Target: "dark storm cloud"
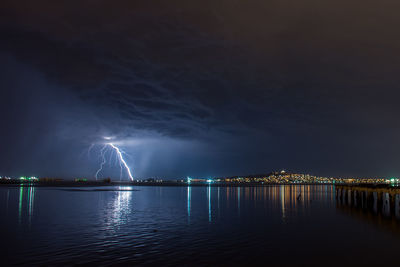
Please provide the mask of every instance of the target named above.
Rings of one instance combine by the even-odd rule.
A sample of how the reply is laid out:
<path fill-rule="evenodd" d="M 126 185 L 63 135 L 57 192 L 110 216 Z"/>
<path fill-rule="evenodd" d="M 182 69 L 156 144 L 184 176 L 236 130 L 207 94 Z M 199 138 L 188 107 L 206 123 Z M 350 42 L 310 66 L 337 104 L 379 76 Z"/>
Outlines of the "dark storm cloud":
<path fill-rule="evenodd" d="M 396 36 L 400 20 L 395 11 L 400 5 L 394 1 L 382 1 L 378 4 L 370 1 L 330 1 L 322 3 L 309 0 L 300 2 L 286 1 L 200 1 L 196 2 L 176 1 L 161 2 L 149 1 L 80 1 L 76 3 L 69 1 L 3 1 L 0 16 L 1 51 L 17 64 L 8 77 L 17 81 L 19 72 L 34 78 L 41 75 L 41 95 L 50 97 L 54 103 L 65 97 L 74 101 L 70 106 L 65 101 L 57 105 L 58 120 L 46 122 L 49 135 L 58 140 L 51 129 L 59 124 L 56 132 L 87 145 L 107 135 L 125 139 L 155 137 L 168 140 L 157 144 L 160 150 L 147 153 L 148 162 L 161 162 L 172 149 L 176 161 L 165 164 L 152 173 L 142 170 L 142 174 L 178 176 L 183 174 L 218 175 L 268 171 L 275 168 L 289 168 L 323 174 L 360 175 L 388 175 L 400 172 L 396 164 L 399 145 L 396 136 L 400 133 L 397 117 L 400 112 L 397 72 L 400 66 L 399 40 Z M 24 112 L 6 115 L 4 122 L 25 120 Z M 44 115 L 39 114 L 29 123 L 42 125 Z M 2 85 L 4 99 L 13 99 L 14 95 L 5 91 L 8 86 Z M 31 142 L 49 145 L 45 136 Z M 139 158 L 153 148 L 148 147 L 136 153 Z M 52 110 L 47 101 L 38 112 Z M 27 95 L 32 86 L 18 85 Z M 19 144 L 23 144 L 23 138 L 19 136 L 12 139 Z M 180 141 L 185 142 L 186 150 L 181 148 Z M 73 157 L 73 150 L 64 157 Z M 28 97 L 30 103 L 37 100 Z M 76 173 L 63 170 L 65 174 Z M 61 152 L 57 159 L 64 158 Z"/>
<path fill-rule="evenodd" d="M 30 67 L 17 62 L 14 58 L 0 53 L 1 66 L 0 76 L 2 87 L 0 94 L 1 103 L 0 110 L 2 143 L 1 148 L 1 173 L 13 175 L 20 174 L 66 176 L 66 174 L 58 172 L 58 170 L 74 169 L 71 164 L 76 157 L 69 159 L 61 155 L 70 155 L 72 151 L 80 148 L 73 144 L 76 138 L 70 130 L 80 128 L 80 135 L 84 136 L 90 134 L 89 128 L 82 125 L 78 120 L 84 116 L 87 122 L 91 120 L 90 113 L 80 107 L 81 102 L 62 88 L 47 83 L 44 76 Z"/>

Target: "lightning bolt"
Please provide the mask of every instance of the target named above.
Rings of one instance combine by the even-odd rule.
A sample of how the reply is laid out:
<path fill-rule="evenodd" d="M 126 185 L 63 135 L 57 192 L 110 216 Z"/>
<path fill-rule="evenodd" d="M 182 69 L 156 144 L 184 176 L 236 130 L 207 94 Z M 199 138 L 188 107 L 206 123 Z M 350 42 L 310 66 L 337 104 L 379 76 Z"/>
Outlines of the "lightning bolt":
<path fill-rule="evenodd" d="M 125 168 L 131 181 L 133 181 L 134 180 L 129 167 L 123 157 L 122 153 L 119 148 L 114 145 L 115 144 L 110 143 L 106 144 L 110 146 L 117 152 L 118 158 L 119 156 L 120 165 L 120 167 L 122 162 L 122 164 Z"/>
<path fill-rule="evenodd" d="M 131 181 L 134 181 L 131 170 L 125 160 L 123 156 L 124 152 L 122 150 L 112 143 L 107 143 L 101 148 L 100 153 L 100 157 L 102 160 L 99 168 L 96 172 L 95 175 L 96 181 L 98 178 L 99 173 L 103 170 L 103 168 L 107 161 L 106 159 L 106 155 L 109 150 L 111 150 L 109 162 L 111 163 L 114 153 L 113 153 L 115 150 L 115 157 L 119 164 L 120 168 L 120 181 L 122 178 L 122 172 L 123 168 L 125 169 Z M 89 148 L 88 154 L 93 146 L 93 145 Z M 108 141 L 110 139 L 104 138 Z"/>
<path fill-rule="evenodd" d="M 104 145 L 102 149 L 99 151 L 101 151 L 101 155 L 102 161 L 100 165 L 100 167 L 97 171 L 95 175 L 96 181 L 98 178 L 98 174 L 102 171 L 103 167 L 104 164 L 106 163 L 105 154 L 106 145 Z"/>

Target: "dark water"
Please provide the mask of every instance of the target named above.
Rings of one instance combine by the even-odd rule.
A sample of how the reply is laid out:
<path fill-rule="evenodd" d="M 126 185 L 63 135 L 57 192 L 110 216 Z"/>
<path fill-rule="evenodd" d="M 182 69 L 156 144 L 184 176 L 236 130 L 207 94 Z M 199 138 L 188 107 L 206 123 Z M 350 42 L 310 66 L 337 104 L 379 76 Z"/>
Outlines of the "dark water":
<path fill-rule="evenodd" d="M 334 266 L 366 264 L 398 264 L 397 253 L 400 247 L 400 235 L 396 224 L 393 220 L 363 216 L 362 212 L 336 207 L 334 186 L 272 186 L 265 187 L 111 187 L 70 189 L 66 188 L 22 187 L 0 187 L 1 262 L 31 265 L 66 265 L 75 264 L 134 265 L 246 265 L 258 263 L 265 265 L 303 265 Z M 296 199 L 301 190 L 301 200 Z"/>

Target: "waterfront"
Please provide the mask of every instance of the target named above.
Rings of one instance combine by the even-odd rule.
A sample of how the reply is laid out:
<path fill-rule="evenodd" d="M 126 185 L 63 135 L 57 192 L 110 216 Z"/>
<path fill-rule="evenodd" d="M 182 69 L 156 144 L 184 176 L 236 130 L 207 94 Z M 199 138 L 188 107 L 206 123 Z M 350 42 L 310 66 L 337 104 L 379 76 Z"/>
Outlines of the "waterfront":
<path fill-rule="evenodd" d="M 350 212 L 343 212 L 343 208 L 336 203 L 334 185 L 281 185 L 257 187 L 219 187 L 215 186 L 193 187 L 133 186 L 113 187 L 30 187 L 6 186 L 0 187 L 0 223 L 2 236 L 1 247 L 3 262 L 29 265 L 78 264 L 103 264 L 180 265 L 184 264 L 199 265 L 215 264 L 219 265 L 246 264 L 261 262 L 273 265 L 318 265 L 393 264 L 400 239 L 397 220 L 379 217 L 379 222 L 387 220 L 387 224 L 376 223 L 373 216 L 355 216 Z"/>

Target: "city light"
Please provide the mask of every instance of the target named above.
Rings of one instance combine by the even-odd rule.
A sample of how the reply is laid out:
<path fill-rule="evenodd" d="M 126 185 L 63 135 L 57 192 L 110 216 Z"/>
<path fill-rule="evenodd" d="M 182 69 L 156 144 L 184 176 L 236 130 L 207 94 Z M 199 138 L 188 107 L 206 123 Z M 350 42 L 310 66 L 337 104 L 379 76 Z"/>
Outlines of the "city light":
<path fill-rule="evenodd" d="M 19 178 L 19 180 L 24 181 L 36 181 L 40 180 L 38 178 L 33 176 L 32 177 L 28 177 L 22 176 Z"/>

